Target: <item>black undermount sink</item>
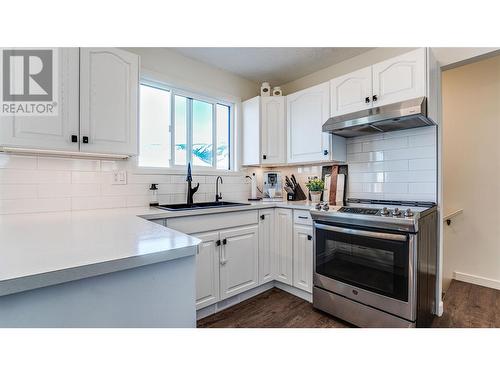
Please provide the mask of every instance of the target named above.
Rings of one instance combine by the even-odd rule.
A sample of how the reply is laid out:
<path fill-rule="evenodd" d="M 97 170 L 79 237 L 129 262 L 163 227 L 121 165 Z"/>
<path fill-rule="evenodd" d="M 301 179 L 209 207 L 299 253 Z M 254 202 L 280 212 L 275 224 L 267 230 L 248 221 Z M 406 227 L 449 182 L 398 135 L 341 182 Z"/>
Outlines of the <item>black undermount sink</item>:
<path fill-rule="evenodd" d="M 203 209 L 223 207 L 238 206 L 242 206 L 249 205 L 249 203 L 241 203 L 233 202 L 219 201 L 217 202 L 202 202 L 190 204 L 180 203 L 182 204 L 172 204 L 160 205 L 156 207 L 158 208 L 170 211 L 188 210 Z"/>

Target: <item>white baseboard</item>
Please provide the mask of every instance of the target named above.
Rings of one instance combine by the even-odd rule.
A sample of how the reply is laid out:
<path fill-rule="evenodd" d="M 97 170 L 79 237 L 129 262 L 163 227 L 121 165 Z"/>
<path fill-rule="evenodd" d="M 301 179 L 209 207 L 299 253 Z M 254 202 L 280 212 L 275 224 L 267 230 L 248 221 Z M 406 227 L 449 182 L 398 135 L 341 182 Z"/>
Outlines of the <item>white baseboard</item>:
<path fill-rule="evenodd" d="M 443 315 L 444 309 L 444 305 L 442 300 L 440 300 L 438 306 L 438 312 L 437 310 L 436 315 L 440 317 L 441 316 Z"/>
<path fill-rule="evenodd" d="M 497 280 L 483 277 L 464 273 L 455 271 L 453 274 L 453 278 L 459 281 L 467 282 L 469 283 L 478 285 L 495 289 L 500 290 L 500 280 Z"/>

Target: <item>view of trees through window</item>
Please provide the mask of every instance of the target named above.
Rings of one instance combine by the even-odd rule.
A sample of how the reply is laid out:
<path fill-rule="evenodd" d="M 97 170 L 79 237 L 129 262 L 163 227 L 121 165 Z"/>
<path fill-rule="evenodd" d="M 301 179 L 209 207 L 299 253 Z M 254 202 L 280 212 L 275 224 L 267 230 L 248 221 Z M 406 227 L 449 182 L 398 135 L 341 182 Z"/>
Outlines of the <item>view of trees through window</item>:
<path fill-rule="evenodd" d="M 160 167 L 183 166 L 190 162 L 195 166 L 230 170 L 230 142 L 231 120 L 231 106 L 215 101 L 205 101 L 178 94 L 174 90 L 156 87 L 141 83 L 140 128 L 140 143 L 139 166 L 144 167 Z"/>

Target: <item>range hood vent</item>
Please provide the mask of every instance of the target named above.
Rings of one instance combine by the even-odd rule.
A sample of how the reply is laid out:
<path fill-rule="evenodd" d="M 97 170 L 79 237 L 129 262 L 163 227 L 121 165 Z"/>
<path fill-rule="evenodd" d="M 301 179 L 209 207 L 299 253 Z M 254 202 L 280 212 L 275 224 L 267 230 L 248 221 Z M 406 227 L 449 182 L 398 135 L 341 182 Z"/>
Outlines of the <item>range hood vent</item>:
<path fill-rule="evenodd" d="M 323 132 L 327 132 L 347 138 L 413 128 L 435 125 L 433 121 L 427 117 L 427 102 L 425 97 L 421 97 L 400 102 L 343 115 L 330 118 L 322 127 Z"/>

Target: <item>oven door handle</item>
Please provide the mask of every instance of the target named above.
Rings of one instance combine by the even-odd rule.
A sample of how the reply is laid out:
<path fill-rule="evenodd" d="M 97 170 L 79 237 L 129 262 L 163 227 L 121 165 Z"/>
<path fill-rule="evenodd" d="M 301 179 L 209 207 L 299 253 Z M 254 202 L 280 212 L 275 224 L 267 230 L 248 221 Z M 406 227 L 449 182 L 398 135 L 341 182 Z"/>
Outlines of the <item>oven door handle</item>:
<path fill-rule="evenodd" d="M 407 236 L 405 235 L 386 233 L 368 231 L 355 229 L 344 228 L 327 225 L 314 223 L 314 227 L 318 229 L 347 234 L 356 235 L 373 238 L 403 242 L 407 242 Z"/>

